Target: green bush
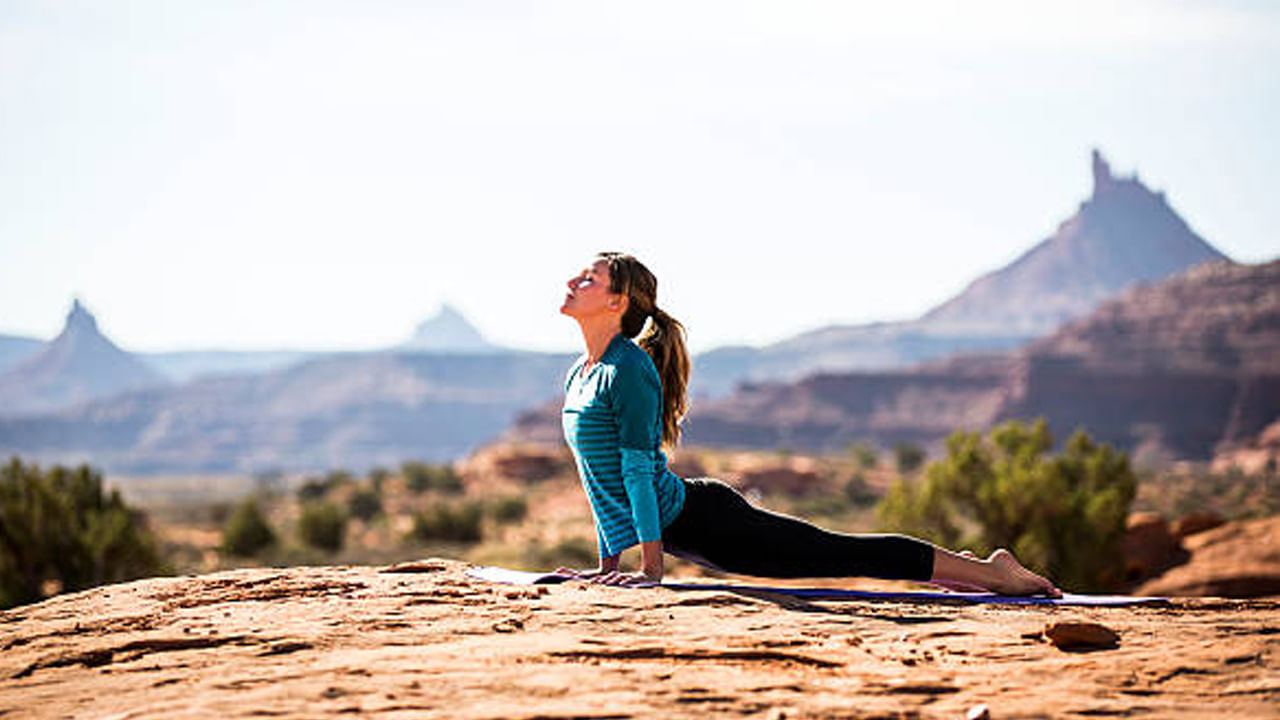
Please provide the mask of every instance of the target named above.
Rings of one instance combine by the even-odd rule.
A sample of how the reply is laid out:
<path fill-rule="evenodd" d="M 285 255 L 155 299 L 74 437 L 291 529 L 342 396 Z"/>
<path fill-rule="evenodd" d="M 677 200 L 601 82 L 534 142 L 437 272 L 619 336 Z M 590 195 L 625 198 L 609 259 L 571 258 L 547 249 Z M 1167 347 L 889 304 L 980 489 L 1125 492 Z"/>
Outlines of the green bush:
<path fill-rule="evenodd" d="M 913 443 L 899 443 L 895 448 L 895 458 L 898 471 L 902 474 L 910 474 L 919 468 L 923 463 L 926 456 L 924 451 L 920 446 Z"/>
<path fill-rule="evenodd" d="M 405 478 L 407 487 L 416 494 L 430 490 L 437 490 L 445 492 L 457 492 L 462 490 L 461 478 L 457 475 L 452 466 L 448 464 L 435 465 L 417 461 L 408 461 L 402 464 L 401 471 Z"/>
<path fill-rule="evenodd" d="M 463 503 L 437 503 L 415 515 L 411 537 L 420 541 L 478 542 L 482 539 L 481 518 L 481 504 L 474 502 Z"/>
<path fill-rule="evenodd" d="M 327 472 L 323 477 L 315 478 L 308 478 L 298 490 L 297 495 L 299 501 L 306 503 L 324 499 L 333 489 L 355 482 L 351 473 L 345 470 L 339 469 Z"/>
<path fill-rule="evenodd" d="M 381 493 L 384 481 L 392 474 L 385 467 L 377 466 L 369 470 L 368 477 L 375 492 Z"/>
<path fill-rule="evenodd" d="M 348 510 L 351 516 L 367 522 L 383 512 L 381 496 L 374 490 L 362 489 L 353 493 L 349 501 Z"/>
<path fill-rule="evenodd" d="M 1115 589 L 1125 580 L 1120 543 L 1137 484 L 1126 454 L 1096 443 L 1080 430 L 1071 436 L 1059 456 L 1045 457 L 1053 443 L 1044 419 L 1029 427 L 1014 420 L 994 428 L 986 441 L 978 433 L 956 432 L 947 441 L 948 457 L 927 466 L 922 482 L 897 481 L 876 510 L 886 530 L 918 534 L 948 548 L 967 547 L 982 555 L 1000 546 L 1010 549 L 1025 565 L 1076 591 Z"/>
<path fill-rule="evenodd" d="M 877 453 L 874 447 L 868 443 L 864 442 L 858 442 L 850 446 L 850 453 L 856 466 L 860 469 L 869 469 L 873 468 L 877 465 L 878 459 Z"/>
<path fill-rule="evenodd" d="M 0 469 L 0 608 L 41 600 L 46 584 L 69 591 L 159 574 L 166 571 L 144 517 L 125 504 L 117 491 L 104 492 L 101 473 L 84 464 L 74 468 L 54 466 L 42 472 L 36 464 L 27 465 L 15 456 Z"/>
<path fill-rule="evenodd" d="M 867 483 L 862 471 L 858 471 L 853 474 L 843 488 L 844 497 L 856 507 L 866 507 L 874 504 L 879 498 Z"/>
<path fill-rule="evenodd" d="M 251 499 L 239 504 L 223 527 L 222 551 L 229 555 L 241 557 L 252 557 L 276 542 L 275 534 L 255 501 Z"/>
<path fill-rule="evenodd" d="M 298 489 L 296 493 L 298 500 L 303 503 L 317 501 L 322 499 L 328 494 L 330 487 L 324 478 L 307 478 Z"/>
<path fill-rule="evenodd" d="M 527 516 L 528 506 L 527 502 L 523 496 L 514 495 L 498 499 L 493 502 L 490 511 L 494 519 L 500 523 L 512 523 L 521 521 Z"/>
<path fill-rule="evenodd" d="M 330 503 L 312 503 L 303 507 L 297 526 L 298 537 L 306 545 L 334 553 L 342 548 L 346 526 L 346 517 L 338 507 Z"/>

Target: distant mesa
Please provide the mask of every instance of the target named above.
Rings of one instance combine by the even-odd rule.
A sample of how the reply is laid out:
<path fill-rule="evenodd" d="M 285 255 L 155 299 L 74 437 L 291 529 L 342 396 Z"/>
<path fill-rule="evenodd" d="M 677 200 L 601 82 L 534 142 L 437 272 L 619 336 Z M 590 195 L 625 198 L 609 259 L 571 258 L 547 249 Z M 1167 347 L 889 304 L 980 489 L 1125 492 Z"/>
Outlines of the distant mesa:
<path fill-rule="evenodd" d="M 976 279 L 961 294 L 922 316 L 921 323 L 935 329 L 955 333 L 1014 333 L 1039 336 L 1053 331 L 1065 322 L 1085 314 L 1104 299 L 1139 282 L 1154 282 L 1198 264 L 1229 259 L 1198 235 L 1168 205 L 1162 193 L 1152 192 L 1134 176 L 1117 179 L 1099 150 L 1092 151 L 1093 193 L 1074 216 L 1062 223 L 1056 232 L 1007 266 Z"/>
<path fill-rule="evenodd" d="M 489 353 L 502 352 L 503 348 L 490 342 L 454 307 L 445 302 L 436 314 L 419 324 L 410 339 L 401 345 L 397 349 L 437 353 Z"/>
<path fill-rule="evenodd" d="M 1055 232 L 1008 265 L 977 278 L 962 292 L 913 321 L 823 327 L 763 348 L 723 348 L 700 355 L 693 381 L 696 394 L 722 396 L 741 381 L 794 380 L 816 372 L 895 370 L 960 352 L 989 352 L 1009 350 L 1051 333 L 1067 322 L 1086 315 L 1102 301 L 1136 284 L 1157 282 L 1198 264 L 1229 259 L 1189 228 L 1159 193 L 1148 190 L 1136 177 L 1117 178 L 1100 152 L 1092 151 L 1093 193 Z"/>
<path fill-rule="evenodd" d="M 100 332 L 95 316 L 76 298 L 61 333 L 32 356 L 0 375 L 0 414 L 13 415 L 54 410 L 135 389 L 166 384 L 165 378 L 136 356 L 121 349 Z"/>

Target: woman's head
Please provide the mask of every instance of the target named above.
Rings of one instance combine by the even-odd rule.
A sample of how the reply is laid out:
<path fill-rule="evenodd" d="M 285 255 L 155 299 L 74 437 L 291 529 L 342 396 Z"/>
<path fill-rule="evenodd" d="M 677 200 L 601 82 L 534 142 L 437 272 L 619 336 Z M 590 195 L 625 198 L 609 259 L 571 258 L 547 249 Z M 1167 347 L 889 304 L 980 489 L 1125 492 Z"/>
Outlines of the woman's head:
<path fill-rule="evenodd" d="M 603 261 L 607 269 L 610 292 L 625 297 L 627 302 L 621 318 L 622 333 L 631 339 L 638 336 L 656 309 L 657 281 L 653 274 L 635 257 L 627 254 L 612 252 L 603 252 L 598 254 L 598 261 Z"/>
<path fill-rule="evenodd" d="M 570 281 L 570 294 L 561 311 L 576 317 L 586 313 L 599 312 L 618 316 L 623 336 L 636 339 L 637 344 L 648 352 L 657 368 L 663 389 L 663 444 L 673 448 L 678 442 L 681 434 L 680 423 L 688 411 L 687 389 L 691 363 L 685 346 L 684 327 L 657 306 L 657 279 L 639 260 L 629 254 L 613 252 L 600 252 L 592 266 Z"/>

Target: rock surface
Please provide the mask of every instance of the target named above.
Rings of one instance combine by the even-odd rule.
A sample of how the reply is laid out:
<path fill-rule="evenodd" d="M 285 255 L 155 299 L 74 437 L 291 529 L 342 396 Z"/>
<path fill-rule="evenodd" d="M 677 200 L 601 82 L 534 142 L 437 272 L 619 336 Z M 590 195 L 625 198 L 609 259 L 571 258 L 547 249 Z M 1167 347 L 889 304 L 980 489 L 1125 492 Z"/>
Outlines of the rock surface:
<path fill-rule="evenodd" d="M 1140 512 L 1131 514 L 1127 520 L 1125 533 L 1121 541 L 1121 551 L 1125 559 L 1126 579 L 1134 582 L 1150 578 L 1175 565 L 1186 562 L 1190 555 L 1181 545 L 1178 537 L 1173 534 L 1164 518 L 1154 513 Z"/>
<path fill-rule="evenodd" d="M 1181 544 L 1192 554 L 1189 561 L 1142 585 L 1135 593 L 1141 595 L 1209 595 L 1243 598 L 1280 595 L 1280 516 L 1246 521 L 1236 521 L 1186 537 Z"/>
<path fill-rule="evenodd" d="M 380 717 L 476 718 L 783 717 L 959 717 L 984 704 L 992 717 L 1206 716 L 1274 717 L 1280 704 L 1280 679 L 1274 669 L 1279 642 L 1280 602 L 1176 599 L 1164 607 L 1068 608 L 859 601 L 806 601 L 748 592 L 610 588 L 577 583 L 544 588 L 493 585 L 470 579 L 459 561 L 425 560 L 388 572 L 369 567 L 252 569 L 107 586 L 0 613 L 0 714 L 7 717 L 66 716 L 112 718 L 373 715 Z M 1123 636 L 1119 647 L 1080 654 L 1059 650 L 1040 636 L 1053 622 L 1097 622 Z"/>

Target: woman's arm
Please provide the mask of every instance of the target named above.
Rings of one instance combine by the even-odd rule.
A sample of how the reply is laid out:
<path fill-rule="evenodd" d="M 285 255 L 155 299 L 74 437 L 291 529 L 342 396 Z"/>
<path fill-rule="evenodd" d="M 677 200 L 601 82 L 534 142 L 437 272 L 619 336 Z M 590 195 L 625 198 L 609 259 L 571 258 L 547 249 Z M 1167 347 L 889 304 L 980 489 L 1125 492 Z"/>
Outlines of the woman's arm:
<path fill-rule="evenodd" d="M 644 582 L 660 582 L 663 575 L 662 531 L 655 482 L 657 470 L 657 449 L 661 442 L 661 425 L 662 391 L 660 380 L 652 369 L 633 362 L 623 362 L 618 365 L 610 384 L 611 398 L 619 432 L 619 455 L 624 488 L 631 506 L 633 526 L 642 549 L 642 571 L 620 578 L 625 581 Z"/>

